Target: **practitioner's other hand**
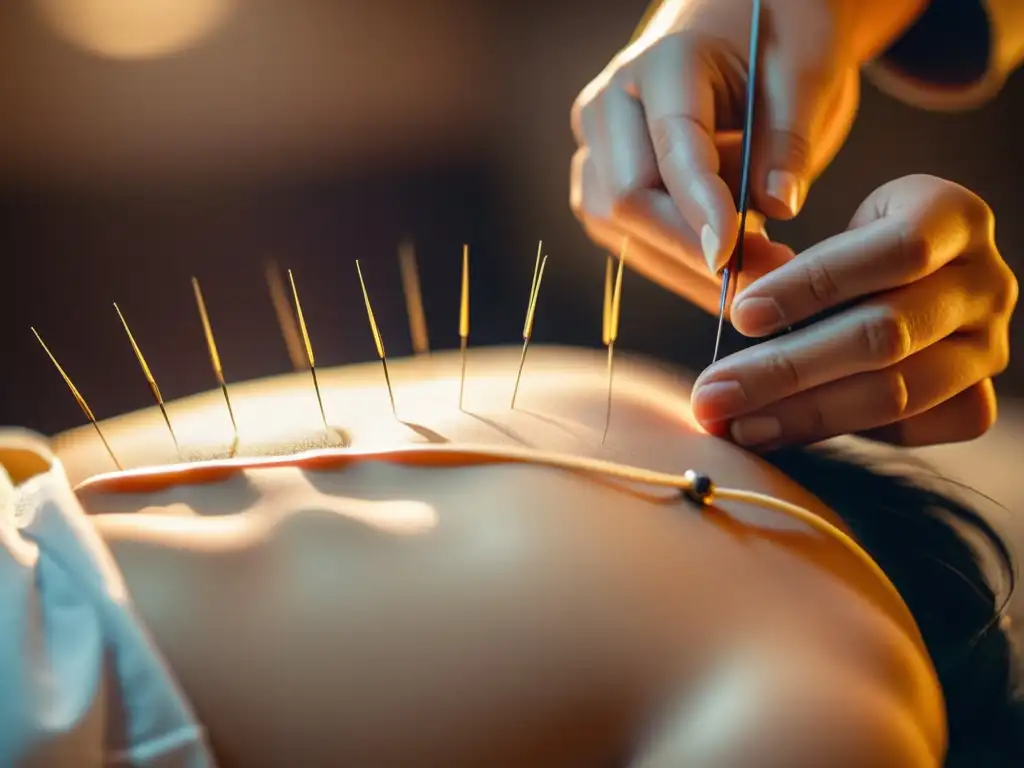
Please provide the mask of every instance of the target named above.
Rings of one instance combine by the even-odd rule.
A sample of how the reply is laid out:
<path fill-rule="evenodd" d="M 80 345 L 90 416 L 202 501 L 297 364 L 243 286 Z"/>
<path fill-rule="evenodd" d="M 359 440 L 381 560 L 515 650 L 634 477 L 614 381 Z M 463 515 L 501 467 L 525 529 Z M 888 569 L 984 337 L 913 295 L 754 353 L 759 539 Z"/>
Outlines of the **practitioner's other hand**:
<path fill-rule="evenodd" d="M 852 432 L 901 445 L 922 445 L 967 440 L 986 433 L 996 418 L 996 402 L 991 377 L 1005 370 L 1009 356 L 1008 326 L 1018 298 L 1018 283 L 995 246 L 993 213 L 979 197 L 954 183 L 930 176 L 911 176 L 888 183 L 872 193 L 856 212 L 847 231 L 816 245 L 737 294 L 731 308 L 735 329 L 750 337 L 766 337 L 809 319 L 815 320 L 799 330 L 776 337 L 719 361 L 697 379 L 693 401 L 697 416 L 712 432 L 727 429 L 738 443 L 765 448 L 815 441 Z"/>
<path fill-rule="evenodd" d="M 572 125 L 579 146 L 571 168 L 571 206 L 593 241 L 617 253 L 625 236 L 630 237 L 629 263 L 649 278 L 712 312 L 717 310 L 719 284 L 716 275 L 732 253 L 739 233 L 735 197 L 748 65 L 752 0 L 666 0 L 639 38 L 620 53 L 578 97 L 572 111 Z M 857 109 L 859 67 L 886 46 L 923 8 L 925 0 L 763 0 L 758 86 L 759 121 L 755 129 L 751 187 L 753 207 L 770 218 L 787 219 L 798 214 L 812 180 L 826 166 L 845 139 Z M 745 279 L 770 271 L 786 254 L 765 247 L 764 234 L 745 244 Z"/>

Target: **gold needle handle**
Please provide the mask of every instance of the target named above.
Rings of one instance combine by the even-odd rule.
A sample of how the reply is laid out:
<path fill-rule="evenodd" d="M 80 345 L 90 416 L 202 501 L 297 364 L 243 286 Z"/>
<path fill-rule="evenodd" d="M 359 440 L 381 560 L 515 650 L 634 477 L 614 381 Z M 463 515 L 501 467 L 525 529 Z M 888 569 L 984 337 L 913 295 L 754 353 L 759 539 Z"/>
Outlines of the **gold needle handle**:
<path fill-rule="evenodd" d="M 385 348 L 382 339 L 372 308 L 368 293 L 362 273 L 360 263 L 356 260 L 357 273 L 362 291 L 370 325 L 376 347 L 377 352 L 382 364 L 389 397 L 391 403 L 393 414 L 397 417 L 397 412 L 393 390 L 387 365 Z"/>
<path fill-rule="evenodd" d="M 542 239 L 538 244 L 537 254 L 535 260 L 535 266 L 531 282 L 526 319 L 524 321 L 523 334 L 524 339 L 528 338 L 530 334 L 531 317 L 535 294 L 536 294 L 541 270 L 542 250 Z"/>
<path fill-rule="evenodd" d="M 151 389 L 159 404 L 163 402 L 158 386 L 145 358 L 132 333 L 121 310 L 115 301 L 113 305 L 127 335 L 141 369 Z"/>
<path fill-rule="evenodd" d="M 459 319 L 459 336 L 463 339 L 468 339 L 470 330 L 469 301 L 469 247 L 467 243 L 463 248 L 461 291 L 460 310 Z"/>
<path fill-rule="evenodd" d="M 151 392 L 157 404 L 174 443 L 176 451 L 180 454 L 180 446 L 169 417 L 165 403 L 159 388 L 139 346 L 136 342 L 123 314 L 115 301 L 114 307 L 127 335 Z"/>
<path fill-rule="evenodd" d="M 294 300 L 296 312 L 314 386 L 315 392 L 325 431 L 330 432 L 317 377 L 315 359 L 295 281 L 294 276 L 290 268 L 288 274 Z"/>
<path fill-rule="evenodd" d="M 117 458 L 86 401 L 40 336 L 36 329 L 32 326 L 31 331 L 59 373 L 81 409 L 93 427 L 116 468 L 120 471 L 123 467 Z"/>
<path fill-rule="evenodd" d="M 386 356 L 384 346 L 375 318 L 362 273 L 359 260 L 356 260 L 357 273 L 364 299 L 365 304 L 372 333 L 378 356 L 383 360 Z"/>
<path fill-rule="evenodd" d="M 610 328 L 614 275 L 614 269 L 613 256 L 609 253 L 606 259 L 602 321 L 602 342 L 604 346 L 608 346 L 610 342 Z"/>
<path fill-rule="evenodd" d="M 293 273 L 289 268 L 288 275 L 295 304 L 296 313 L 305 349 L 307 360 L 310 366 L 315 368 L 315 359 L 300 300 L 297 292 L 297 288 Z"/>
<path fill-rule="evenodd" d="M 608 330 L 608 344 L 614 344 L 617 339 L 619 329 L 621 309 L 622 281 L 628 246 L 628 239 L 623 242 L 620 256 L 611 303 Z"/>
<path fill-rule="evenodd" d="M 206 306 L 199 282 L 196 277 L 192 277 L 192 285 L 196 302 L 204 332 L 212 367 L 219 383 L 224 384 L 223 368 L 213 333 Z"/>
<path fill-rule="evenodd" d="M 524 340 L 528 340 L 532 337 L 536 308 L 540 285 L 544 274 L 547 260 L 547 256 L 544 256 L 540 264 L 537 274 L 537 279 L 534 286 L 528 308 L 523 334 Z"/>
<path fill-rule="evenodd" d="M 284 282 L 278 265 L 272 261 L 265 264 L 265 276 L 274 312 L 293 368 L 297 371 L 304 369 L 306 363 L 301 336 L 295 315 L 290 307 Z"/>
<path fill-rule="evenodd" d="M 212 367 L 223 394 L 232 426 L 234 439 L 236 445 L 239 438 L 238 429 L 222 367 L 221 361 L 209 318 L 205 302 L 198 279 L 192 276 L 192 284 L 197 305 L 204 331 Z"/>
<path fill-rule="evenodd" d="M 404 243 L 399 250 L 399 263 L 410 329 L 410 335 L 414 354 L 421 355 L 429 353 L 429 338 L 418 270 L 414 249 L 411 243 Z"/>

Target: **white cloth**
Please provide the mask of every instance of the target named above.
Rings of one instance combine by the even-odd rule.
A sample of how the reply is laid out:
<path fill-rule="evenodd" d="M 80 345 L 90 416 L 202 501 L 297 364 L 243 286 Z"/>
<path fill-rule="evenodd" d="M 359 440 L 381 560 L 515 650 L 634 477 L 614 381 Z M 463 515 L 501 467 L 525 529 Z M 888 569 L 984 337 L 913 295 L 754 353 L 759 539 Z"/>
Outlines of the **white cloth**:
<path fill-rule="evenodd" d="M 61 466 L 40 437 L 0 430 L 0 449 L 31 451 L 48 463 L 49 469 L 15 486 L 6 470 L 0 469 L 0 767 L 41 766 L 48 768 L 88 768 L 92 766 L 138 766 L 146 768 L 203 768 L 214 765 L 203 734 L 185 698 L 133 610 L 125 585 L 113 558 L 83 512 Z"/>

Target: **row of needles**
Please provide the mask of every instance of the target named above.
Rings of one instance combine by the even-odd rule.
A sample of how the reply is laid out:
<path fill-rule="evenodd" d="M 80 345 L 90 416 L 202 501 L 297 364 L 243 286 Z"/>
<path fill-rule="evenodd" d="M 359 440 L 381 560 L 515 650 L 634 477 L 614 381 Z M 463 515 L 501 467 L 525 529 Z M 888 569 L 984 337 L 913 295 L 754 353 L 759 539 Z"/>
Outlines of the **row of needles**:
<path fill-rule="evenodd" d="M 317 375 L 316 361 L 293 272 L 287 270 L 295 314 L 286 311 L 288 303 L 280 273 L 272 263 L 266 274 L 272 302 L 294 367 L 299 367 L 303 357 L 311 375 L 321 418 L 325 430 L 330 430 Z M 624 241 L 616 272 L 613 268 L 614 257 L 609 254 L 606 264 L 602 326 L 602 341 L 607 350 L 608 385 L 606 419 L 602 442 L 606 441 L 611 417 L 614 349 L 618 334 L 623 271 L 627 245 Z M 414 354 L 420 355 L 429 353 L 427 328 L 415 255 L 410 244 L 403 244 L 398 253 Z M 192 287 L 214 375 L 223 395 L 233 432 L 232 453 L 236 450 L 239 438 L 238 425 L 204 297 L 198 279 L 193 276 Z M 547 262 L 542 240 L 538 246 L 522 335 L 523 344 L 510 406 L 514 410 L 533 330 L 539 293 Z M 469 245 L 463 245 L 459 318 L 460 364 L 459 409 L 463 410 L 470 326 Z M 128 338 L 139 366 L 171 436 L 176 451 L 180 458 L 180 445 L 161 392 L 153 374 L 118 304 L 114 303 L 115 310 Z M 397 408 L 383 340 L 373 311 L 369 294 L 360 264 L 357 259 L 356 270 L 377 355 L 381 363 L 393 416 L 397 417 Z M 34 326 L 31 331 L 59 373 L 117 468 L 122 469 L 91 408 L 43 340 Z"/>

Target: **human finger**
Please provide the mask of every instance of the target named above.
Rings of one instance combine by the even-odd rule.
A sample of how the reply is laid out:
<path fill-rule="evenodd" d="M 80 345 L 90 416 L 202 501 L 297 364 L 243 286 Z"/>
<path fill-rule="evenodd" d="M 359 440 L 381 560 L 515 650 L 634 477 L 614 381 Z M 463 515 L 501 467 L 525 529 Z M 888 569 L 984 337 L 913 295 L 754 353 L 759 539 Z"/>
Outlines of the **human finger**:
<path fill-rule="evenodd" d="M 927 414 L 987 377 L 990 361 L 984 348 L 971 338 L 954 336 L 929 347 L 887 368 L 862 373 L 827 383 L 799 393 L 731 422 L 729 431 L 735 442 L 748 447 L 771 448 L 791 444 L 809 444 L 840 435 L 867 431 Z M 946 409 L 946 416 L 964 421 L 958 429 L 969 431 L 977 426 L 975 413 L 967 419 Z M 951 424 L 943 428 L 946 433 L 957 433 Z"/>
<path fill-rule="evenodd" d="M 768 34 L 762 34 L 758 81 L 761 103 L 755 122 L 755 150 L 753 158 L 752 193 L 758 208 L 773 219 L 788 219 L 797 215 L 803 206 L 809 187 L 815 176 L 842 144 L 852 124 L 858 92 L 856 67 L 843 72 L 839 67 L 835 44 L 829 42 L 831 31 L 827 23 L 804 3 L 781 3 L 772 5 Z"/>
<path fill-rule="evenodd" d="M 636 189 L 628 197 L 616 201 L 608 194 L 608 217 L 621 228 L 645 240 L 665 254 L 687 262 L 692 266 L 700 265 L 700 270 L 718 276 L 718 272 L 712 273 L 703 266 L 700 234 L 682 214 L 675 200 L 659 186 L 646 189 Z M 715 146 L 721 160 L 720 176 L 730 188 L 738 188 L 740 172 L 741 135 L 735 132 L 715 136 Z M 746 228 L 748 233 L 764 232 L 764 216 L 753 210 L 748 213 Z M 752 263 L 749 257 L 745 263 Z M 744 286 L 750 280 L 743 280 Z"/>
<path fill-rule="evenodd" d="M 768 335 L 856 299 L 908 285 L 928 276 L 959 255 L 968 244 L 969 234 L 954 221 L 950 226 L 928 230 L 918 227 L 916 220 L 898 217 L 880 219 L 864 226 L 844 232 L 815 245 L 775 271 L 768 274 L 737 296 L 733 310 L 734 326 L 748 337 Z"/>
<path fill-rule="evenodd" d="M 998 404 L 994 386 L 991 378 L 986 378 L 946 401 L 925 412 L 883 427 L 862 432 L 863 436 L 876 441 L 907 447 L 916 447 L 968 441 L 984 435 L 995 425 L 998 415 Z"/>
<path fill-rule="evenodd" d="M 731 191 L 719 174 L 720 160 L 715 142 L 715 83 L 717 79 L 710 57 L 702 51 L 699 42 L 685 37 L 675 36 L 652 48 L 637 67 L 634 87 L 644 107 L 648 129 L 663 184 L 683 216 L 698 236 L 709 271 L 716 275 L 727 261 L 735 245 L 738 234 L 737 212 Z"/>
<path fill-rule="evenodd" d="M 673 279 L 672 285 L 684 284 L 698 274 L 711 279 L 704 271 L 695 269 L 687 258 L 677 258 L 680 250 L 685 254 L 685 244 L 673 240 L 671 233 L 650 221 L 650 216 L 634 219 L 615 215 L 613 199 L 609 189 L 601 180 L 594 157 L 589 147 L 582 147 L 574 154 L 571 166 L 570 191 L 570 206 L 587 233 L 594 242 L 616 253 L 620 250 L 624 237 L 632 241 L 636 254 L 650 254 L 650 258 L 657 261 L 674 262 L 685 269 L 668 269 L 670 274 L 686 277 L 685 281 Z M 657 197 L 651 198 L 651 205 L 668 209 L 669 215 L 680 216 L 663 193 L 661 202 Z M 634 263 L 642 266 L 648 260 L 646 255 Z"/>
<path fill-rule="evenodd" d="M 643 107 L 640 102 L 620 86 L 617 79 L 613 77 L 608 79 L 604 87 L 579 108 L 579 119 L 582 143 L 588 147 L 597 176 L 614 205 L 627 201 L 634 192 L 660 187 L 659 171 L 647 126 Z"/>
<path fill-rule="evenodd" d="M 631 226 L 631 219 L 611 218 L 611 203 L 605 190 L 598 179 L 587 148 L 581 148 L 573 157 L 571 175 L 571 207 L 590 238 L 607 250 L 618 253 L 625 237 L 629 240 L 627 265 L 654 282 L 711 312 L 716 311 L 721 281 L 691 260 L 677 258 L 674 250 L 668 250 L 650 237 L 651 228 L 645 225 Z M 755 215 L 748 218 L 748 232 L 745 236 L 746 267 L 738 282 L 739 289 L 792 257 L 792 251 L 786 246 L 770 242 L 762 226 L 764 220 Z"/>
<path fill-rule="evenodd" d="M 702 421 L 717 421 L 755 411 L 769 404 L 835 380 L 889 367 L 945 338 L 985 310 L 985 302 L 967 294 L 956 275 L 941 270 L 929 278 L 877 297 L 794 332 L 762 343 L 723 359 L 700 375 L 695 385 L 693 403 L 695 412 Z"/>

